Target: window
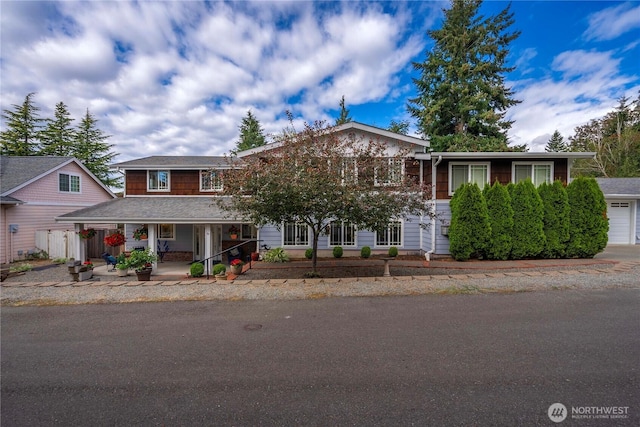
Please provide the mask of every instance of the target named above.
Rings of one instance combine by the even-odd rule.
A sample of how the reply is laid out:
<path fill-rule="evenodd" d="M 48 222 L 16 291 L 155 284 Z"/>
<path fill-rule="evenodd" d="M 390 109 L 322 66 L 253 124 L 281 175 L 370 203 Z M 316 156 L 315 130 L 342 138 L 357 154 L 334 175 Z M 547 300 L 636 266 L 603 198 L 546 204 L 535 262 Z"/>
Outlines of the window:
<path fill-rule="evenodd" d="M 341 171 L 343 183 L 355 183 L 357 180 L 357 165 L 355 157 L 346 157 L 342 159 L 342 166 Z"/>
<path fill-rule="evenodd" d="M 375 185 L 391 185 L 398 184 L 402 182 L 403 171 L 404 167 L 404 158 L 389 158 L 385 160 L 387 164 L 376 170 L 376 176 Z"/>
<path fill-rule="evenodd" d="M 175 240 L 175 224 L 158 224 L 157 229 L 157 239 L 171 240 Z"/>
<path fill-rule="evenodd" d="M 380 231 L 376 231 L 376 246 L 402 246 L 402 222 L 398 221 L 392 221 L 386 229 Z"/>
<path fill-rule="evenodd" d="M 482 190 L 485 184 L 489 182 L 489 163 L 463 163 L 451 162 L 449 165 L 449 194 L 452 195 L 457 188 L 466 183 L 476 183 Z"/>
<path fill-rule="evenodd" d="M 80 176 L 68 174 L 60 173 L 59 176 L 59 191 L 61 192 L 80 193 Z"/>
<path fill-rule="evenodd" d="M 241 238 L 244 239 L 255 239 L 257 235 L 257 229 L 254 225 L 250 224 L 242 224 L 241 229 Z"/>
<path fill-rule="evenodd" d="M 220 171 L 214 170 L 200 171 L 200 191 L 219 191 L 223 190 L 222 176 Z"/>
<path fill-rule="evenodd" d="M 309 233 L 308 226 L 303 223 L 286 223 L 283 228 L 284 230 L 284 239 L 283 246 L 309 246 Z"/>
<path fill-rule="evenodd" d="M 545 162 L 527 163 L 513 162 L 512 180 L 515 184 L 528 178 L 532 180 L 533 184 L 537 187 L 543 183 L 551 184 L 553 173 L 553 162 Z"/>
<path fill-rule="evenodd" d="M 170 176 L 169 171 L 163 170 L 151 170 L 147 172 L 148 176 L 148 181 L 147 191 L 170 191 Z"/>
<path fill-rule="evenodd" d="M 356 246 L 356 230 L 354 225 L 348 222 L 341 222 L 335 221 L 330 224 L 329 231 L 329 246 Z"/>

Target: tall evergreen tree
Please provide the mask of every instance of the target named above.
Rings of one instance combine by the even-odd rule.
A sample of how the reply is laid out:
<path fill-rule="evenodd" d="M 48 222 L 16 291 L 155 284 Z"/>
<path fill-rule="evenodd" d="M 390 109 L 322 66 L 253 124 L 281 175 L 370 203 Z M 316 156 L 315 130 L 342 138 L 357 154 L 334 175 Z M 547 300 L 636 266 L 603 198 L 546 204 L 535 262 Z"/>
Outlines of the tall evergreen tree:
<path fill-rule="evenodd" d="M 521 102 L 513 98 L 514 92 L 505 85 L 505 74 L 515 69 L 506 65 L 506 58 L 509 51 L 509 44 L 520 35 L 519 31 L 508 33 L 508 28 L 515 22 L 508 6 L 498 14 L 486 18 L 478 14 L 482 0 L 452 0 L 451 8 L 444 10 L 445 18 L 441 28 L 427 33 L 434 40 L 434 46 L 427 54 L 424 62 L 414 62 L 413 67 L 420 73 L 420 77 L 414 79 L 418 96 L 409 100 L 408 111 L 417 119 L 419 133 L 431 141 L 431 147 L 436 151 L 498 151 L 525 150 L 524 146 L 508 148 L 507 133 L 513 122 L 505 119 L 507 108 Z"/>
<path fill-rule="evenodd" d="M 236 148 L 233 152 L 235 153 L 265 145 L 266 143 L 266 138 L 260 123 L 250 110 L 248 109 L 246 117 L 243 118 L 240 127 L 239 125 L 240 134 L 240 138 L 237 143 Z"/>
<path fill-rule="evenodd" d="M 544 214 L 543 219 L 545 238 L 546 238 L 545 247 L 542 254 L 545 258 L 557 258 L 564 257 L 566 253 L 566 247 L 570 237 L 570 208 L 568 200 L 567 192 L 561 181 L 557 180 L 551 184 L 543 183 L 537 190 L 543 203 Z"/>
<path fill-rule="evenodd" d="M 98 121 L 87 109 L 85 116 L 82 118 L 75 133 L 72 154 L 77 158 L 104 184 L 112 188 L 122 188 L 123 185 L 121 179 L 113 177 L 109 171 L 109 165 L 117 155 L 111 151 L 113 146 L 105 141 L 111 136 L 106 134 L 96 126 Z"/>
<path fill-rule="evenodd" d="M 409 121 L 405 120 L 402 120 L 398 122 L 392 119 L 387 129 L 392 132 L 404 135 L 407 135 L 409 131 Z"/>
<path fill-rule="evenodd" d="M 545 152 L 564 152 L 569 151 L 569 148 L 563 137 L 558 130 L 555 130 L 552 136 L 545 147 Z"/>
<path fill-rule="evenodd" d="M 71 117 L 67 107 L 63 102 L 58 102 L 55 107 L 53 119 L 47 119 L 47 125 L 41 132 L 41 144 L 40 155 L 70 156 L 73 155 L 73 145 L 75 141 L 75 130 L 72 125 L 73 119 Z"/>
<path fill-rule="evenodd" d="M 544 250 L 546 239 L 544 232 L 544 208 L 542 200 L 530 179 L 517 183 L 513 188 L 512 194 L 513 222 L 512 247 L 511 257 L 515 259 L 520 259 L 538 256 Z"/>
<path fill-rule="evenodd" d="M 343 95 L 339 104 L 340 108 L 340 114 L 335 123 L 336 126 L 339 125 L 353 121 L 352 120 L 352 119 L 349 115 L 349 110 L 346 108 L 345 99 L 344 95 Z"/>
<path fill-rule="evenodd" d="M 4 109 L 2 117 L 6 120 L 6 129 L 0 133 L 0 153 L 3 155 L 24 156 L 28 156 L 37 154 L 39 150 L 39 132 L 42 126 L 43 119 L 40 118 L 38 112 L 40 109 L 33 103 L 34 92 L 27 94 L 24 101 L 21 105 L 13 104 L 13 110 Z"/>
<path fill-rule="evenodd" d="M 487 249 L 487 255 L 488 259 L 505 260 L 509 258 L 512 248 L 513 221 L 513 210 L 511 204 L 511 199 L 507 188 L 497 181 L 490 187 L 486 185 L 483 192 L 486 202 L 489 216 L 489 220 L 491 232 Z"/>

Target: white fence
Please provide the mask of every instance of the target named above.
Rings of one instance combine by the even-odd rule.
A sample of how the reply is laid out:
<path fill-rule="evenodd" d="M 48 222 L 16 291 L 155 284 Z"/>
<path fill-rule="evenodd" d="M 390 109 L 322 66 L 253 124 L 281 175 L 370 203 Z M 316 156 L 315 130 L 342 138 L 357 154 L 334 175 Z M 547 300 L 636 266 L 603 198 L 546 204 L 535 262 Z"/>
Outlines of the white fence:
<path fill-rule="evenodd" d="M 76 240 L 73 231 L 51 230 L 52 231 L 43 230 L 41 231 L 36 231 L 36 246 L 38 249 L 46 251 L 51 259 L 60 258 L 72 258 L 76 252 Z"/>

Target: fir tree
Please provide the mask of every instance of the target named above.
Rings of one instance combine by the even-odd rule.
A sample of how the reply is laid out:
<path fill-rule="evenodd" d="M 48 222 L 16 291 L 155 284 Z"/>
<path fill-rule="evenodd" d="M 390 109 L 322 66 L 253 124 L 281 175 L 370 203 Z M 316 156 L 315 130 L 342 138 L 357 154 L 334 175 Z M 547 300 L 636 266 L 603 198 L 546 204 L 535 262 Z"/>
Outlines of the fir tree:
<path fill-rule="evenodd" d="M 563 137 L 557 129 L 555 131 L 545 147 L 545 152 L 564 152 L 569 151 L 569 147 L 564 141 Z"/>
<path fill-rule="evenodd" d="M 387 129 L 392 132 L 404 135 L 408 135 L 409 129 L 409 121 L 405 120 L 404 120 L 397 122 L 395 120 L 391 120 L 391 121 Z"/>
<path fill-rule="evenodd" d="M 106 140 L 111 137 L 97 127 L 98 120 L 87 110 L 85 115 L 81 120 L 75 133 L 73 148 L 72 154 L 77 158 L 104 184 L 112 188 L 122 188 L 123 184 L 119 178 L 114 178 L 109 171 L 109 165 L 118 154 L 111 152 L 113 145 L 107 143 Z"/>
<path fill-rule="evenodd" d="M 486 18 L 478 14 L 482 0 L 453 0 L 450 9 L 444 10 L 445 16 L 442 28 L 427 32 L 434 42 L 434 46 L 427 53 L 425 61 L 412 64 L 421 75 L 414 79 L 418 96 L 409 100 L 408 110 L 417 120 L 418 131 L 424 138 L 428 138 L 434 151 L 509 151 L 507 133 L 513 122 L 505 119 L 507 108 L 521 102 L 513 98 L 514 92 L 505 85 L 505 73 L 511 72 L 515 68 L 506 66 L 506 58 L 509 51 L 509 44 L 519 36 L 519 32 L 506 32 L 514 22 L 508 6 L 497 15 Z M 524 150 L 524 145 L 513 149 Z"/>
<path fill-rule="evenodd" d="M 39 108 L 33 104 L 33 98 L 36 93 L 29 93 L 21 105 L 13 104 L 13 110 L 4 110 L 2 116 L 6 121 L 6 129 L 0 133 L 0 151 L 1 155 L 22 156 L 36 155 L 39 150 L 39 134 L 43 121 L 38 114 Z"/>
<path fill-rule="evenodd" d="M 70 156 L 73 155 L 73 146 L 75 139 L 75 130 L 72 125 L 74 119 L 70 117 L 67 107 L 63 102 L 56 103 L 53 119 L 47 119 L 47 125 L 41 132 L 41 144 L 40 155 Z"/>
<path fill-rule="evenodd" d="M 339 104 L 340 108 L 340 114 L 335 123 L 336 126 L 339 125 L 353 121 L 352 120 L 352 119 L 349 115 L 349 111 L 346 107 L 345 103 L 345 99 L 344 95 L 343 95 Z"/>
<path fill-rule="evenodd" d="M 266 137 L 258 119 L 252 114 L 251 110 L 247 110 L 247 116 L 243 118 L 240 127 L 239 125 L 240 134 L 240 138 L 233 153 L 235 153 L 246 150 L 262 146 L 266 144 Z"/>

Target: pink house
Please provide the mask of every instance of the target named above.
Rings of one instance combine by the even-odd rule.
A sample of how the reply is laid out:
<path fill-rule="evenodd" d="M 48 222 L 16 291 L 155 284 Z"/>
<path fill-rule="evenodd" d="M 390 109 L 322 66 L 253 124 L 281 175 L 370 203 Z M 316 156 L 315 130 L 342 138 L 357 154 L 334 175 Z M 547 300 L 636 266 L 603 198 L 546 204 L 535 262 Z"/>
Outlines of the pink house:
<path fill-rule="evenodd" d="M 57 223 L 54 218 L 63 214 L 115 199 L 116 195 L 107 187 L 78 160 L 72 157 L 46 156 L 0 156 L 0 188 L 1 202 L 0 245 L 0 262 L 7 263 L 19 258 L 19 253 L 24 254 L 31 250 L 36 250 L 36 230 L 69 230 L 69 224 Z"/>

